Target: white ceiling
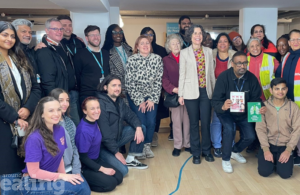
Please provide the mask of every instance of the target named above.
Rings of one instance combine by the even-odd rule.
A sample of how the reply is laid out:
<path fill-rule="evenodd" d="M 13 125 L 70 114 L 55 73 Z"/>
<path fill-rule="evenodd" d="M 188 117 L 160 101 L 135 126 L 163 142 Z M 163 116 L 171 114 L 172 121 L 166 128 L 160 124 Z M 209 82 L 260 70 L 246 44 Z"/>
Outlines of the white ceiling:
<path fill-rule="evenodd" d="M 300 0 L 108 0 L 110 4 L 112 6 L 119 6 L 121 10 L 144 10 L 157 11 L 161 10 L 170 11 L 224 11 L 238 10 L 242 8 L 265 7 L 271 8 L 269 7 L 279 8 L 279 10 L 300 10 Z M 0 0 L 1 2 L 0 4 L 1 8 L 29 8 L 36 9 L 40 8 L 53 9 L 59 9 L 63 8 L 55 4 L 48 0 Z M 82 2 L 86 2 L 86 6 L 90 0 L 82 0 Z M 107 0 L 97 0 L 102 2 Z M 65 0 L 59 0 L 62 2 Z"/>
<path fill-rule="evenodd" d="M 53 3 L 48 0 L 0 0 L 0 7 L 3 8 L 28 8 L 37 9 L 41 8 L 46 9 L 63 9 L 57 5 Z"/>

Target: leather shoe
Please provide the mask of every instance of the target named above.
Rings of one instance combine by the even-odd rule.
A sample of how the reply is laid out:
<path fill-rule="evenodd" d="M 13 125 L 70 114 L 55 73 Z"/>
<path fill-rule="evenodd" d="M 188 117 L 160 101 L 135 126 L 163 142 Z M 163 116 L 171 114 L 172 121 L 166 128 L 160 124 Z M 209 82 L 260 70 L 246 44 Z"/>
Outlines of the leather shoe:
<path fill-rule="evenodd" d="M 193 164 L 200 164 L 201 163 L 200 156 L 193 156 Z"/>
<path fill-rule="evenodd" d="M 180 154 L 181 150 L 174 148 L 173 152 L 172 153 L 173 156 L 180 156 Z"/>
<path fill-rule="evenodd" d="M 202 156 L 206 158 L 204 159 L 209 162 L 213 162 L 214 160 L 214 158 L 212 154 L 210 153 L 208 154 L 202 154 Z"/>

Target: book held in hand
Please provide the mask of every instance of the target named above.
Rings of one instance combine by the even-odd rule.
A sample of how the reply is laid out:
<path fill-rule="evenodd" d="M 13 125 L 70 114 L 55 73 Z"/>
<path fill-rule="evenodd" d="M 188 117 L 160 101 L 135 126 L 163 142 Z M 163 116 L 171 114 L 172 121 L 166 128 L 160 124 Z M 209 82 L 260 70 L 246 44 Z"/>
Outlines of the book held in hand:
<path fill-rule="evenodd" d="M 244 112 L 245 110 L 245 97 L 244 92 L 230 92 L 230 99 L 232 102 L 232 104 L 230 108 L 230 112 Z"/>
<path fill-rule="evenodd" d="M 261 122 L 262 120 L 261 113 L 260 115 L 259 111 L 261 107 L 261 103 L 259 102 L 248 102 L 247 106 L 248 114 L 248 122 Z"/>

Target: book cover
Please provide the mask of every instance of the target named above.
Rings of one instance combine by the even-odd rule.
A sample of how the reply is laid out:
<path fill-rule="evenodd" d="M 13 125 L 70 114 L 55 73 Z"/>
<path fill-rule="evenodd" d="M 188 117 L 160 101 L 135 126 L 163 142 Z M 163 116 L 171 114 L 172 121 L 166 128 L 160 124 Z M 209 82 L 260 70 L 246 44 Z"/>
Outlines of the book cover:
<path fill-rule="evenodd" d="M 248 107 L 247 111 L 248 109 L 248 122 L 261 122 L 262 120 L 261 113 L 260 115 L 259 111 L 261 107 L 261 103 L 259 102 L 248 102 L 247 107 Z"/>
<path fill-rule="evenodd" d="M 230 112 L 244 112 L 245 110 L 245 99 L 244 92 L 230 92 L 230 98 L 232 102 L 232 104 L 230 108 Z"/>

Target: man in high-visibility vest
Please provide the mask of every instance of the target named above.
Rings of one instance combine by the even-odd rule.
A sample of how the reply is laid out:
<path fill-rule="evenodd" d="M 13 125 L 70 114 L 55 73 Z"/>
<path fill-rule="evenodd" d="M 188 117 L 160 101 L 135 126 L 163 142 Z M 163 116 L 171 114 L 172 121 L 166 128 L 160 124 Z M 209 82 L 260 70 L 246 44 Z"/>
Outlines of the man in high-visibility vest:
<path fill-rule="evenodd" d="M 290 31 L 289 35 L 290 39 L 289 39 L 288 43 L 290 47 L 290 51 L 286 54 L 276 72 L 275 76 L 284 78 L 287 82 L 288 91 L 287 94 L 287 98 L 292 100 L 293 101 L 300 107 L 300 30 L 296 29 L 295 29 L 291 31 Z M 296 165 L 300 165 L 300 143 L 299 141 L 297 145 L 298 149 L 298 155 L 299 156 L 294 159 L 294 164 Z"/>

